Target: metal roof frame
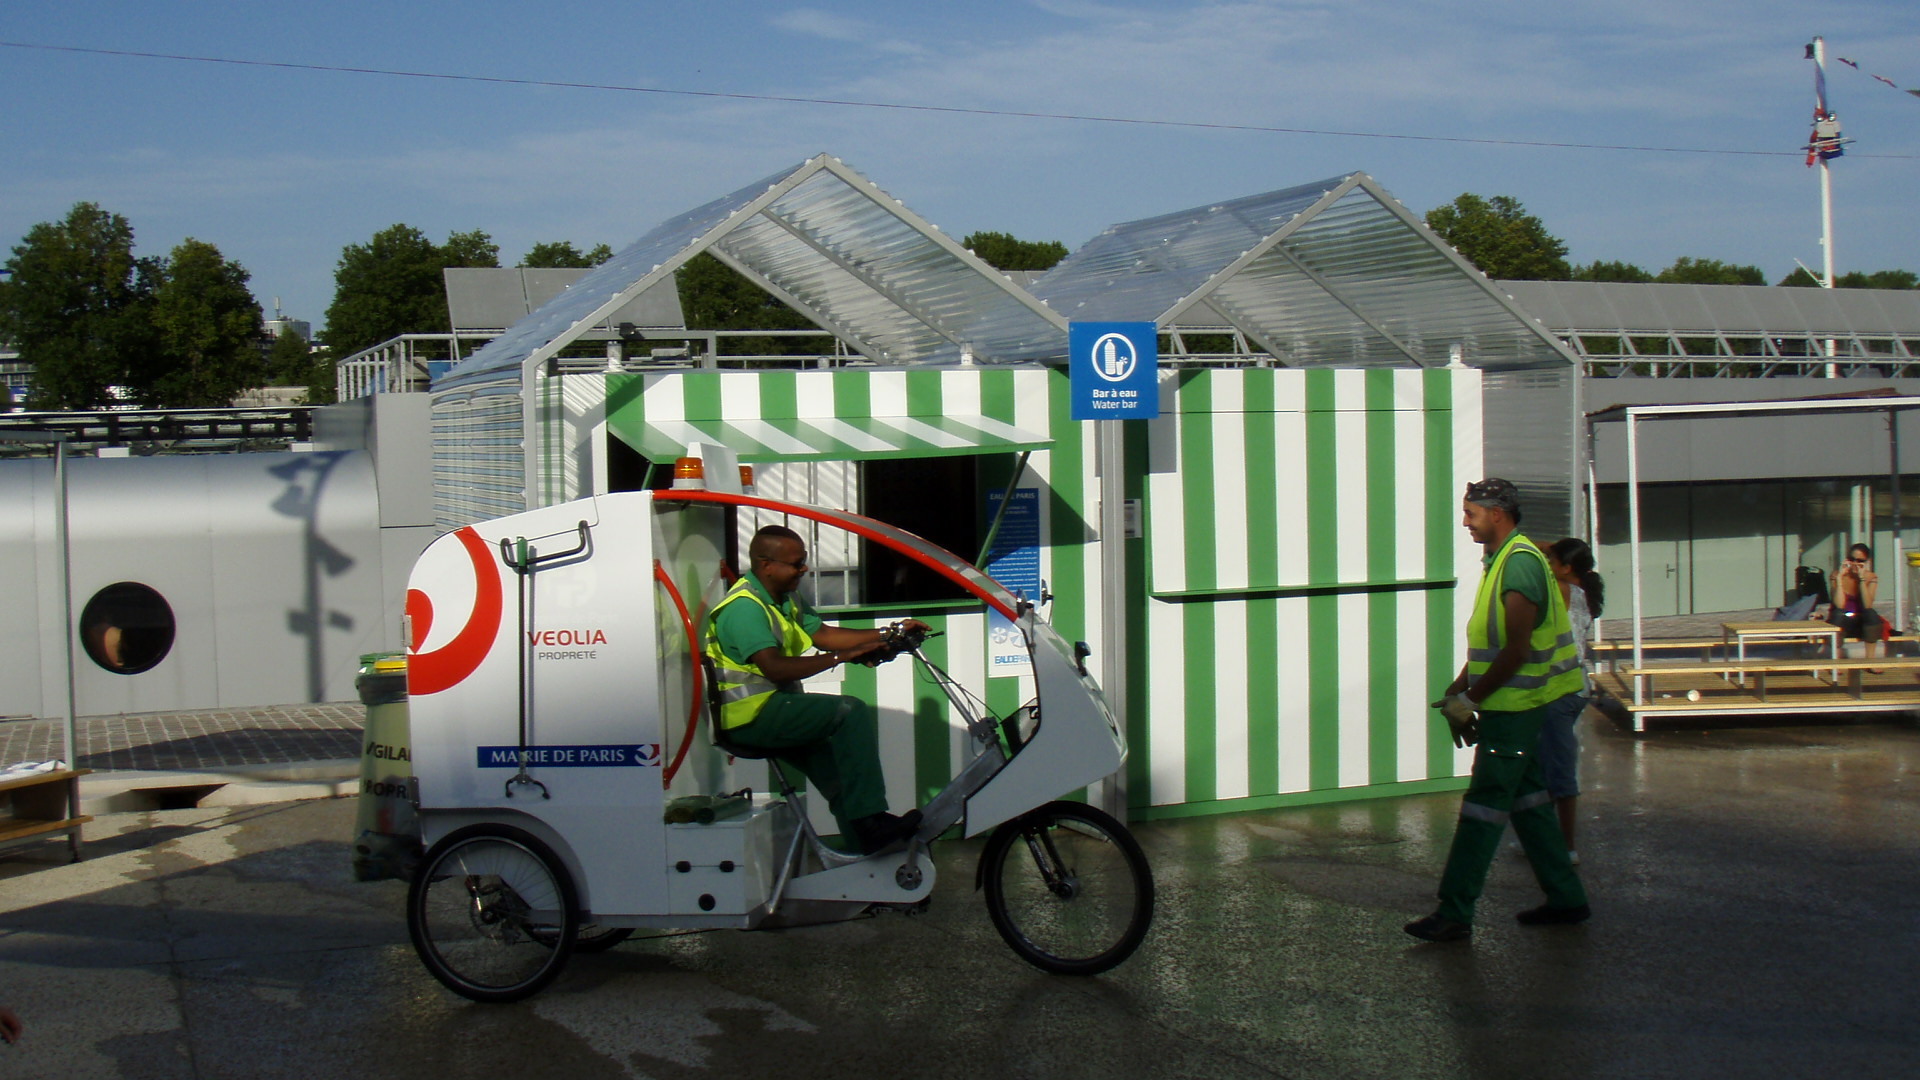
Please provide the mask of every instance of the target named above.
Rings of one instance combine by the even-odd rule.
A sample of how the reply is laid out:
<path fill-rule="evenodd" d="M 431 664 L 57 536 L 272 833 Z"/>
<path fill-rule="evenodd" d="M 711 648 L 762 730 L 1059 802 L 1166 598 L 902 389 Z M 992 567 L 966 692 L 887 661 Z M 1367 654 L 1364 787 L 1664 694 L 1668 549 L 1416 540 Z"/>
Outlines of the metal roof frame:
<path fill-rule="evenodd" d="M 878 364 L 952 362 L 1006 363 L 1065 356 L 1066 321 L 1035 297 L 835 157 L 823 154 L 667 221 L 584 276 L 434 383 L 436 395 L 502 379 L 511 371 L 517 375 L 523 417 L 535 416 L 537 375 L 567 347 L 701 253 L 708 251 Z M 535 440 L 522 439 L 527 499 L 538 466 Z"/>
<path fill-rule="evenodd" d="M 704 251 L 712 254 L 879 365 L 1065 361 L 1069 318 L 1150 320 L 1169 328 L 1185 311 L 1213 309 L 1278 361 L 1298 366 L 1441 367 L 1458 355 L 1468 365 L 1495 372 L 1579 368 L 1575 355 L 1363 172 L 1112 227 L 1025 289 L 836 158 L 823 154 L 668 220 L 548 301 L 433 383 L 435 396 L 519 392 L 523 425 L 536 415 L 536 386 L 565 349 Z M 539 448 L 522 437 L 523 488 L 530 503 Z"/>
<path fill-rule="evenodd" d="M 1284 363 L 1302 366 L 1443 366 L 1457 344 L 1468 366 L 1505 370 L 1578 365 L 1572 351 L 1367 175 L 1356 172 L 1314 183 L 1112 226 L 1029 286 L 1037 295 L 1072 319 L 1150 320 L 1169 328 L 1196 306 L 1210 305 L 1241 335 Z"/>
<path fill-rule="evenodd" d="M 1840 374 L 1883 365 L 1904 376 L 1920 361 L 1920 292 L 1909 290 L 1831 289 L 1773 286 L 1600 282 L 1503 281 L 1496 283 L 1584 359 L 1591 374 L 1610 375 L 1633 363 L 1657 365 L 1654 374 L 1666 377 L 1739 377 L 1797 371 L 1813 374 L 1832 367 Z"/>
<path fill-rule="evenodd" d="M 823 154 L 668 221 L 569 287 L 448 374 L 435 386 L 451 389 L 519 364 L 527 375 L 645 291 L 667 279 L 694 256 L 708 251 L 823 327 L 842 335 L 857 351 L 877 363 L 915 363 L 968 358 L 981 363 L 1012 362 L 1064 354 L 1065 320 L 1001 273 L 836 158 Z M 858 246 L 864 232 L 878 229 L 902 233 L 917 250 L 884 251 Z M 811 207 L 815 220 L 803 221 L 781 201 L 805 189 L 796 202 L 840 201 L 841 206 Z M 776 257 L 798 256 L 816 277 L 809 281 L 776 267 Z M 771 254 L 764 223 L 786 238 Z M 957 282 L 971 304 L 955 306 L 951 295 Z M 1022 331 L 1039 340 L 1023 350 L 1017 340 Z M 903 329 L 919 334 L 919 341 L 903 341 Z M 754 231 L 757 244 L 743 242 Z"/>

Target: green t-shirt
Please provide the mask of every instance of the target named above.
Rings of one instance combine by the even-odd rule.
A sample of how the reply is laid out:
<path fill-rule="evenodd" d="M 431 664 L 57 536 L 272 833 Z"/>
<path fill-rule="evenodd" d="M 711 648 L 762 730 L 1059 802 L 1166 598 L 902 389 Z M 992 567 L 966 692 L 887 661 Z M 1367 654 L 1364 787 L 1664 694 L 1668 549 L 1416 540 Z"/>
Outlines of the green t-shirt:
<path fill-rule="evenodd" d="M 1548 605 L 1548 583 L 1545 559 L 1523 554 L 1509 558 L 1505 565 L 1500 586 L 1502 595 L 1507 592 L 1518 592 L 1544 613 Z M 1483 558 L 1483 567 L 1490 567 L 1498 552 Z M 1507 539 L 1506 544 L 1512 544 L 1521 534 L 1516 532 Z"/>
<path fill-rule="evenodd" d="M 746 663 L 755 654 L 768 647 L 781 648 L 782 642 L 764 609 L 742 598 L 721 607 L 714 619 L 715 633 L 726 656 Z M 796 591 L 788 596 L 780 610 L 790 620 L 796 622 L 810 637 L 825 625 L 823 621 Z M 748 575 L 748 587 L 768 606 L 775 606 L 770 594 L 756 577 Z"/>

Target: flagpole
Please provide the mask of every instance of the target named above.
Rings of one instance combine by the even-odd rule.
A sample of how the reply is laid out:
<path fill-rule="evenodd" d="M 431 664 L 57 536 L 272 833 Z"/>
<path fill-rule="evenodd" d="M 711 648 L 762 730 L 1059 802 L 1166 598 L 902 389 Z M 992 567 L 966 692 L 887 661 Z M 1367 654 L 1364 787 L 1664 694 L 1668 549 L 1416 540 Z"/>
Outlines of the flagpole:
<path fill-rule="evenodd" d="M 1816 99 L 1814 135 L 1809 145 L 1819 164 L 1822 222 L 1823 276 L 1820 285 L 1829 291 L 1835 287 L 1830 159 L 1825 150 L 1830 139 L 1834 148 L 1838 147 L 1839 131 L 1837 121 L 1828 109 L 1825 93 L 1825 50 L 1823 37 L 1817 36 L 1812 41 L 1812 57 L 1816 65 Z M 1837 364 L 1832 360 L 1837 354 L 1837 341 L 1831 337 L 1825 340 L 1825 354 L 1828 358 L 1824 377 L 1837 378 Z M 1831 128 L 1830 134 L 1822 128 Z"/>

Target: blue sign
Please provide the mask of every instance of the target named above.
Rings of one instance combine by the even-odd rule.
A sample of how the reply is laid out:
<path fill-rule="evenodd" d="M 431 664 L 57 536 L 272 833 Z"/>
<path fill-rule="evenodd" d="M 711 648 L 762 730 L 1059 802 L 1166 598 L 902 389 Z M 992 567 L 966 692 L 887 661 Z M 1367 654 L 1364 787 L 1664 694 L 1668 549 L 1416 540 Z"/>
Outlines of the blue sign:
<path fill-rule="evenodd" d="M 1071 418 L 1075 420 L 1150 419 L 1160 415 L 1157 382 L 1157 325 L 1151 322 L 1075 322 L 1069 323 Z"/>
<path fill-rule="evenodd" d="M 658 767 L 661 763 L 661 751 L 658 744 L 612 744 L 608 745 L 561 745 L 524 747 L 528 767 Z M 502 746 L 482 746 L 477 748 L 478 768 L 518 768 L 521 763 L 522 748 L 516 745 Z"/>
<path fill-rule="evenodd" d="M 983 569 L 1005 588 L 1038 605 L 1041 586 L 1040 542 L 1041 538 L 1040 488 L 1021 487 L 1014 489 L 1012 503 L 1007 508 Z M 1031 661 L 1022 632 L 998 610 L 989 608 L 989 675 L 1022 674 L 1031 670 Z M 1002 489 L 988 492 L 987 511 L 989 521 L 998 513 L 1006 494 Z"/>

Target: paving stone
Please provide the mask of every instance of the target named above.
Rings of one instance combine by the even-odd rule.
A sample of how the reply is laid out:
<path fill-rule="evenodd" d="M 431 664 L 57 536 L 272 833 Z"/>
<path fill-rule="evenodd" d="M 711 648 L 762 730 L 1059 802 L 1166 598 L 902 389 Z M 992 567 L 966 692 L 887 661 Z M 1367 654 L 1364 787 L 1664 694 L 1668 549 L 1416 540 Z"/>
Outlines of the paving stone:
<path fill-rule="evenodd" d="M 358 758 L 366 708 L 356 701 L 183 712 L 82 717 L 77 724 L 76 765 L 98 771 L 130 770 L 151 771 L 216 769 L 226 767 Z M 0 765 L 61 757 L 62 722 L 57 719 L 23 718 L 0 721 Z"/>

